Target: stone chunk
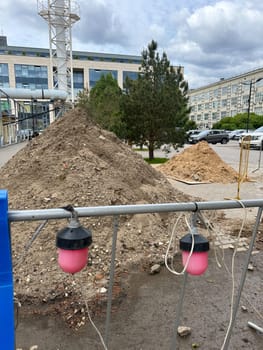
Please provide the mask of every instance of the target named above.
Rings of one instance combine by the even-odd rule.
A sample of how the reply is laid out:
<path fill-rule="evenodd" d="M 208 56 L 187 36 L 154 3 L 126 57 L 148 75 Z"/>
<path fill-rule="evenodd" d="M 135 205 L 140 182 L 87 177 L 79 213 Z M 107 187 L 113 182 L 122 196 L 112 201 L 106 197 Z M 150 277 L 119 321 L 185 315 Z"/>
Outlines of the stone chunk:
<path fill-rule="evenodd" d="M 161 266 L 158 264 L 153 264 L 155 265 L 151 266 L 150 273 L 151 275 L 159 273 L 161 269 Z"/>
<path fill-rule="evenodd" d="M 187 336 L 191 334 L 191 328 L 189 327 L 183 326 L 179 326 L 177 332 L 179 335 L 180 336 L 182 337 Z"/>

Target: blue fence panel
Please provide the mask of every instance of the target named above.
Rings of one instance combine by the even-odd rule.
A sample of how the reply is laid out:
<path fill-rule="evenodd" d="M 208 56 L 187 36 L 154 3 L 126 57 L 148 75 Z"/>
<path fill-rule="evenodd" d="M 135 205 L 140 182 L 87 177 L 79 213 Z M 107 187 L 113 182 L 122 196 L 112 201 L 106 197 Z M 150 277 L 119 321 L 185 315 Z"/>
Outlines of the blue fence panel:
<path fill-rule="evenodd" d="M 8 198 L 7 191 L 3 190 L 0 190 L 0 335 L 1 349 L 3 345 L 5 350 L 14 350 L 15 346 L 14 312 L 13 293 L 13 286 L 12 263 L 11 245 L 9 225 L 8 218 Z"/>

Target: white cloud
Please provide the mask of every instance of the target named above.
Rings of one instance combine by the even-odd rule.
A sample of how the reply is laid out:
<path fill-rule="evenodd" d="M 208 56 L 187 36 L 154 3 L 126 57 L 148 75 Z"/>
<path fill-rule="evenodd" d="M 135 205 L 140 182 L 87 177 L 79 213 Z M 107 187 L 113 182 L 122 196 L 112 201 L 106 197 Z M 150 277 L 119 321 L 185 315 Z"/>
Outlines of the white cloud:
<path fill-rule="evenodd" d="M 146 1 L 136 0 L 110 0 L 76 0 L 80 7 L 80 21 L 73 25 L 73 49 L 78 50 L 132 54 L 139 55 L 152 39 L 157 40 L 160 53 L 165 50 L 171 63 L 183 65 L 191 88 L 195 86 L 197 82 L 208 82 L 263 66 L 263 48 L 261 42 L 263 35 L 263 2 L 259 0 L 226 0 L 222 1 L 212 0 L 150 0 Z M 0 1 L 0 28 L 3 34 L 7 35 L 9 45 L 41 47 L 48 47 L 48 24 L 37 14 L 37 0 L 17 0 L 8 2 Z"/>

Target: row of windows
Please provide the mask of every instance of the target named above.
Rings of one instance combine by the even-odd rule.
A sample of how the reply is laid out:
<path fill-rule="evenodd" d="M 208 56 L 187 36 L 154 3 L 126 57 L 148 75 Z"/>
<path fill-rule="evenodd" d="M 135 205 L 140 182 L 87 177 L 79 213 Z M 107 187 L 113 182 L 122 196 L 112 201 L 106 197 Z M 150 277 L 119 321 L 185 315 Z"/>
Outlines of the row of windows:
<path fill-rule="evenodd" d="M 239 104 L 243 105 L 247 105 L 248 103 L 249 95 L 242 95 L 244 96 L 240 96 L 240 98 L 237 97 L 233 97 L 230 99 L 217 100 L 215 101 L 204 103 L 200 103 L 197 105 L 192 106 L 192 110 L 193 112 L 206 110 L 210 109 L 225 108 L 235 107 Z M 259 104 L 263 103 L 263 92 L 258 92 L 254 97 L 252 102 L 256 104 Z"/>
<path fill-rule="evenodd" d="M 249 93 L 250 86 L 250 82 L 246 83 L 247 82 L 238 82 L 240 83 L 235 83 L 231 85 L 220 87 L 218 87 L 212 90 L 202 92 L 202 93 L 191 96 L 190 99 L 191 103 L 197 103 L 202 100 L 207 100 L 216 98 L 230 94 L 232 95 L 235 94 Z M 258 88 L 263 86 L 263 79 L 252 85 L 252 89 L 254 93 Z"/>
<path fill-rule="evenodd" d="M 48 89 L 48 70 L 47 66 L 26 65 L 18 64 L 14 64 L 15 72 L 16 88 L 41 89 Z M 89 84 L 90 88 L 94 87 L 96 83 L 101 77 L 103 75 L 111 74 L 116 81 L 118 76 L 118 71 L 116 70 L 89 69 Z M 73 70 L 73 84 L 74 88 L 78 91 L 84 88 L 84 74 L 83 70 Z M 0 86 L 5 87 L 9 87 L 8 64 L 0 64 Z M 138 75 L 138 72 L 123 71 L 123 81 L 124 83 L 127 77 L 131 79 L 137 79 Z"/>
<path fill-rule="evenodd" d="M 238 113 L 247 113 L 247 108 L 243 108 L 240 112 L 236 109 L 234 109 L 228 112 L 224 111 L 219 112 L 205 113 L 192 114 L 190 115 L 190 119 L 194 121 L 205 121 L 210 120 L 214 121 L 219 120 L 225 117 L 229 116 L 233 117 L 234 116 Z M 263 113 L 263 107 L 261 106 L 259 107 L 255 107 L 254 109 L 254 113 L 260 115 L 262 115 Z"/>

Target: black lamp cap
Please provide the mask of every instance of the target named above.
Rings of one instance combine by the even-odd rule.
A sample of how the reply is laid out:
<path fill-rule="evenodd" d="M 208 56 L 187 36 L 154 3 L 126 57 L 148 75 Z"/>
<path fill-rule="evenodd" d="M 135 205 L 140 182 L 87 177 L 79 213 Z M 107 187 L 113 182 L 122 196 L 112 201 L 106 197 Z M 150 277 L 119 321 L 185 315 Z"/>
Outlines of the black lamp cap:
<path fill-rule="evenodd" d="M 205 252 L 209 250 L 209 242 L 206 238 L 199 234 L 194 234 L 194 247 L 193 252 Z M 192 235 L 189 233 L 180 239 L 180 243 L 179 245 L 181 250 L 187 251 L 191 251 L 192 243 Z"/>
<path fill-rule="evenodd" d="M 57 233 L 56 242 L 56 247 L 59 248 L 67 250 L 76 250 L 85 248 L 91 245 L 92 241 L 92 235 L 90 230 L 86 229 L 79 225 L 78 227 L 70 227 L 70 224 L 68 227 L 64 228 Z"/>

